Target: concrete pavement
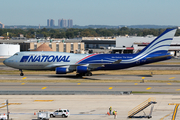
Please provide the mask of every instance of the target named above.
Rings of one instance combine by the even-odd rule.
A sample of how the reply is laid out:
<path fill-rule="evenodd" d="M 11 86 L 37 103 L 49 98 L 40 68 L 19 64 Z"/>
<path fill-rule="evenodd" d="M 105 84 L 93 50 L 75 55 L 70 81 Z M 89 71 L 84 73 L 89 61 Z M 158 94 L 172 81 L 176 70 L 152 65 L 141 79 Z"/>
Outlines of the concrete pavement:
<path fill-rule="evenodd" d="M 27 95 L 29 96 L 23 95 L 1 95 L 0 100 L 2 104 L 7 98 L 9 101 L 9 103 L 21 103 L 23 104 L 15 105 L 9 105 L 10 117 L 14 120 L 36 120 L 37 116 L 33 114 L 39 110 L 52 111 L 61 108 L 69 109 L 71 114 L 70 118 L 66 118 L 64 119 L 79 120 L 107 120 L 114 119 L 112 115 L 110 116 L 106 115 L 107 112 L 109 107 L 112 106 L 112 109 L 118 111 L 118 119 L 123 120 L 127 120 L 128 112 L 129 111 L 135 107 L 149 98 L 152 97 L 156 98 L 157 104 L 154 105 L 154 109 L 152 115 L 152 120 L 167 120 L 171 119 L 172 113 L 174 109 L 175 105 L 168 105 L 168 103 L 179 103 L 180 97 L 179 95 L 100 95 L 102 96 L 96 95 Z M 6 107 L 4 107 L 0 109 L 0 113 L 6 113 Z M 149 114 L 149 112 L 151 107 L 149 107 L 143 111 L 147 114 Z M 63 120 L 64 118 L 51 118 L 52 120 L 61 119 Z M 177 120 L 180 119 L 180 114 L 177 113 Z M 139 115 L 144 115 L 144 113 L 140 111 Z M 48 102 L 42 100 L 52 100 L 53 101 Z M 41 100 L 43 101 L 38 102 L 34 100 L 36 100 Z M 143 118 L 140 120 L 144 120 L 148 118 Z M 134 118 L 133 118 L 135 120 L 139 120 Z"/>

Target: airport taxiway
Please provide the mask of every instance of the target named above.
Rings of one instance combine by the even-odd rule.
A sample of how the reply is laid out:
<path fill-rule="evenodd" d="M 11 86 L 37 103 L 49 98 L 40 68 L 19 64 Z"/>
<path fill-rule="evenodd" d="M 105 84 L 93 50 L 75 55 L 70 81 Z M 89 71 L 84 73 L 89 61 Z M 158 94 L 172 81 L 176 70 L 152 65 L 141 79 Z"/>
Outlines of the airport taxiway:
<path fill-rule="evenodd" d="M 1 83 L 0 86 L 0 91 L 40 91 L 62 91 L 92 91 L 90 92 L 97 91 L 125 91 L 140 92 L 144 93 L 143 92 L 148 93 L 149 92 L 168 93 L 180 93 L 180 83 L 27 83 L 23 82 L 25 83 Z M 95 92 L 94 94 L 96 94 Z"/>

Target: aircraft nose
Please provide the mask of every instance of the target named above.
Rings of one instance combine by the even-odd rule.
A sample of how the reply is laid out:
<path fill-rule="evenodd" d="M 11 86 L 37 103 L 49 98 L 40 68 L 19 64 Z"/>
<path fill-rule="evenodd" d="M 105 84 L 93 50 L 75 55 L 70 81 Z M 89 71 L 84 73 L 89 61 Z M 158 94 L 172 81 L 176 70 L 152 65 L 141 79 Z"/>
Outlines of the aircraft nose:
<path fill-rule="evenodd" d="M 4 64 L 6 65 L 7 61 L 8 60 L 4 60 L 3 63 Z"/>

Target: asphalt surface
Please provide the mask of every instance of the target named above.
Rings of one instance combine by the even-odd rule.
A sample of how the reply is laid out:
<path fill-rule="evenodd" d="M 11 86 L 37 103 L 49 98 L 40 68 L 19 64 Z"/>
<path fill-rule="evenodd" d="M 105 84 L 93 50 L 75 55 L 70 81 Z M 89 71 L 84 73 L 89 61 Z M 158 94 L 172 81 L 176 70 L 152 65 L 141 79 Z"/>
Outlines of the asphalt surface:
<path fill-rule="evenodd" d="M 1 83 L 0 87 L 0 91 L 38 91 L 42 92 L 53 91 L 70 91 L 68 92 L 77 91 L 85 91 L 92 92 L 95 94 L 97 94 L 93 91 L 102 91 L 106 92 L 111 91 L 123 91 L 142 92 L 151 92 L 170 93 L 180 93 L 180 83 L 27 83 L 23 82 L 25 83 Z"/>

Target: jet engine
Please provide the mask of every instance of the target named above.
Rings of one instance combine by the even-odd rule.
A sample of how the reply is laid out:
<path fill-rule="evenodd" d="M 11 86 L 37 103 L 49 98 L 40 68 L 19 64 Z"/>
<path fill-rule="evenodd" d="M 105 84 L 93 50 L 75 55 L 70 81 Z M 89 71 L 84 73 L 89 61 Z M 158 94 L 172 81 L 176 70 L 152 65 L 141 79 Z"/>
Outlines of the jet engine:
<path fill-rule="evenodd" d="M 86 73 L 91 70 L 88 69 L 88 66 L 77 66 L 76 71 L 77 69 L 77 73 Z"/>
<path fill-rule="evenodd" d="M 73 72 L 73 70 L 72 70 L 68 67 L 56 67 L 56 74 L 65 74 L 71 72 Z"/>

